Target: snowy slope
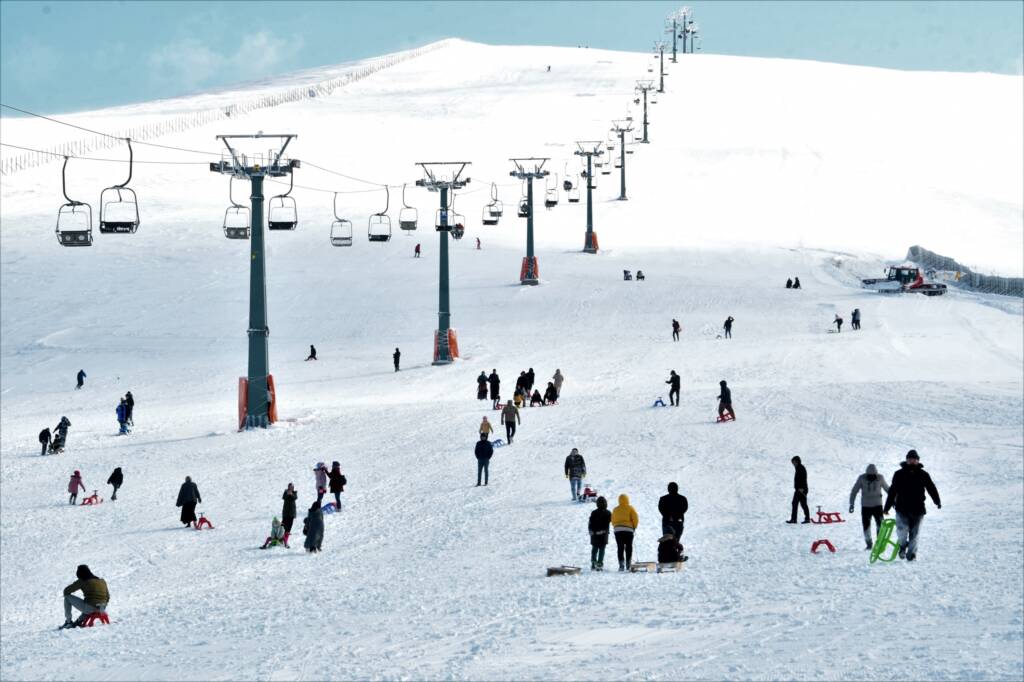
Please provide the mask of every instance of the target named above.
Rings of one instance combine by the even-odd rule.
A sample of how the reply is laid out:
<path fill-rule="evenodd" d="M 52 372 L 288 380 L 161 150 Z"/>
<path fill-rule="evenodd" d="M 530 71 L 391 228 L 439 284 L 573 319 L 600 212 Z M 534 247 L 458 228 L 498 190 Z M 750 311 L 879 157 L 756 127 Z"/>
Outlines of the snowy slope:
<path fill-rule="evenodd" d="M 159 140 L 165 144 L 216 151 L 215 133 L 297 131 L 294 157 L 376 182 L 413 182 L 418 160 L 471 159 L 473 183 L 455 205 L 470 217 L 467 238 L 453 246 L 453 317 L 464 359 L 446 368 L 430 367 L 430 337 L 436 324 L 437 236 L 429 227 L 382 245 L 327 246 L 332 194 L 298 189 L 301 225 L 295 233 L 269 235 L 268 263 L 271 360 L 284 421 L 264 432 L 234 433 L 235 381 L 245 370 L 247 248 L 220 235 L 227 181 L 199 165 L 136 168 L 144 226 L 132 237 L 98 235 L 91 250 L 60 249 L 51 229 L 60 197 L 54 164 L 3 178 L 0 265 L 0 677 L 116 679 L 513 678 L 1020 678 L 1024 673 L 1024 471 L 1021 301 L 953 292 L 941 299 L 873 296 L 855 284 L 915 243 L 1012 274 L 1021 270 L 1021 79 L 1004 76 L 906 73 L 802 62 L 695 56 L 675 65 L 652 115 L 651 140 L 627 159 L 629 202 L 617 202 L 618 176 L 600 176 L 594 215 L 604 252 L 581 255 L 584 205 L 537 212 L 541 287 L 517 286 L 525 232 L 512 207 L 520 188 L 508 176 L 508 156 L 549 155 L 561 175 L 575 139 L 604 137 L 608 120 L 625 115 L 634 79 L 646 77 L 646 55 L 588 50 L 492 47 L 456 42 L 319 99 L 258 112 L 227 131 L 221 125 Z M 889 476 L 909 447 L 919 449 L 943 496 L 943 510 L 928 506 L 918 563 L 869 567 L 855 517 L 838 527 L 786 527 L 794 453 L 809 466 L 812 507 L 846 512 L 849 488 L 869 461 Z M 676 479 L 691 503 L 684 540 L 691 559 L 682 575 L 591 575 L 565 579 L 542 578 L 546 565 L 587 562 L 586 509 L 570 502 L 561 462 L 572 447 L 581 448 L 594 486 L 611 500 L 626 492 L 640 513 L 636 558 L 652 560 L 660 530 L 655 507 L 667 481 Z M 496 367 L 506 382 L 531 365 L 544 380 L 558 367 L 567 377 L 561 406 L 526 411 L 515 445 L 496 451 L 488 488 L 474 488 L 472 445 L 484 405 L 474 400 L 476 374 Z M 289 480 L 300 490 L 300 510 L 312 500 L 314 462 L 340 460 L 350 481 L 343 513 L 328 517 L 323 555 L 258 550 Z M 60 593 L 84 561 L 112 587 L 112 627 L 58 634 Z M 127 479 L 117 502 L 72 510 L 62 492 L 71 469 L 81 469 L 90 491 L 116 466 Z M 186 473 L 198 482 L 214 532 L 180 530 L 173 499 Z M 120 165 L 79 162 L 69 193 L 90 199 L 124 173 Z M 65 413 L 73 423 L 67 454 L 41 460 L 34 436 Z M 364 231 L 366 213 L 383 208 L 382 192 L 339 195 L 338 205 Z M 305 166 L 295 177 L 304 187 L 348 191 L 367 187 Z M 491 181 L 500 182 L 507 215 L 495 229 L 477 223 Z M 113 407 L 126 389 L 136 395 L 136 432 L 116 438 Z M 714 396 L 723 377 L 732 385 L 739 422 L 713 425 Z M 651 410 L 670 368 L 684 376 L 681 408 Z M 864 331 L 825 334 L 833 315 L 863 310 Z M 410 189 L 407 196 L 427 222 L 437 195 Z M 807 549 L 817 537 L 830 537 L 840 553 L 813 557 Z M 163 150 L 139 149 L 137 158 L 208 161 Z M 714 338 L 729 314 L 737 318 L 734 340 Z M 645 270 L 647 282 L 621 282 L 623 268 Z M 682 342 L 669 341 L 670 318 L 683 321 Z M 391 372 L 390 351 L 402 347 L 404 371 Z M 90 374 L 84 391 L 68 390 L 82 367 Z M 805 284 L 799 293 L 779 287 L 792 274 Z M 302 363 L 309 342 L 321 352 L 318 363 Z M 5 118 L 2 141 L 17 144 Z"/>

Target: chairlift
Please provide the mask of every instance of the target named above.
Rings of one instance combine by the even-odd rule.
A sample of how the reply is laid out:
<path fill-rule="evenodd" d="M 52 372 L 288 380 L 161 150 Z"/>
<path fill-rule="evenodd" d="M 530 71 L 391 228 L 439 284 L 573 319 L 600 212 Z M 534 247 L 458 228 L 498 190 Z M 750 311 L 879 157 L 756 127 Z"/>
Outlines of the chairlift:
<path fill-rule="evenodd" d="M 406 185 L 403 183 L 402 197 L 403 207 L 399 213 L 399 226 L 401 230 L 407 231 L 407 235 L 412 231 L 417 230 L 418 214 L 417 209 L 408 205 L 405 199 L 405 193 Z"/>
<path fill-rule="evenodd" d="M 451 210 L 451 218 L 452 224 L 450 232 L 453 239 L 460 240 L 464 236 L 466 220 L 464 215 L 458 213 L 454 210 L 455 198 L 455 194 L 453 190 L 451 193 L 451 202 L 450 206 Z"/>
<path fill-rule="evenodd" d="M 571 174 L 568 171 L 568 162 L 566 162 L 564 166 L 562 189 L 567 192 L 573 188 L 573 182 Z"/>
<path fill-rule="evenodd" d="M 579 203 L 580 199 L 580 191 L 578 186 L 573 186 L 568 192 L 567 199 L 569 203 Z"/>
<path fill-rule="evenodd" d="M 497 184 L 492 182 L 492 198 L 490 212 L 495 218 L 500 218 L 503 214 L 503 204 L 498 197 L 497 188 Z"/>
<path fill-rule="evenodd" d="M 390 196 L 389 189 L 385 184 L 386 198 L 386 204 L 385 209 L 381 212 L 373 214 L 368 218 L 368 238 L 370 242 L 388 242 L 391 237 L 391 222 L 387 212 L 389 206 Z"/>
<path fill-rule="evenodd" d="M 526 198 L 522 198 L 519 203 L 517 215 L 521 218 L 528 218 L 530 214 L 530 209 L 528 200 Z"/>
<path fill-rule="evenodd" d="M 297 206 L 294 198 L 290 196 L 293 186 L 294 177 L 293 173 L 289 173 L 290 185 L 288 191 L 283 194 L 272 197 L 269 203 L 268 216 L 268 229 L 273 230 L 295 230 L 297 226 Z"/>
<path fill-rule="evenodd" d="M 233 181 L 236 177 L 232 175 L 229 180 L 229 199 L 232 205 L 226 209 L 223 226 L 225 237 L 229 239 L 249 239 L 251 227 L 250 209 L 249 208 L 234 201 L 232 191 Z"/>
<path fill-rule="evenodd" d="M 130 138 L 125 138 L 129 152 L 129 169 L 128 178 L 124 183 L 106 188 L 101 192 L 99 214 L 99 232 L 108 234 L 119 233 L 135 233 L 140 223 L 136 196 L 135 191 L 127 187 L 132 178 L 133 162 L 133 155 Z"/>
<path fill-rule="evenodd" d="M 558 202 L 559 194 L 557 188 L 549 189 L 546 191 L 544 204 L 546 208 L 550 209 L 557 206 Z"/>
<path fill-rule="evenodd" d="M 89 204 L 73 200 L 68 197 L 66 190 L 66 167 L 69 159 L 66 155 L 62 171 L 62 190 L 67 202 L 59 208 L 56 232 L 59 243 L 63 246 L 90 246 L 92 242 L 92 210 Z"/>
<path fill-rule="evenodd" d="M 336 247 L 351 247 L 353 244 L 353 226 L 351 220 L 340 218 L 338 215 L 336 203 L 337 199 L 337 193 L 335 193 L 333 203 L 335 220 L 331 223 L 330 236 L 331 244 Z"/>

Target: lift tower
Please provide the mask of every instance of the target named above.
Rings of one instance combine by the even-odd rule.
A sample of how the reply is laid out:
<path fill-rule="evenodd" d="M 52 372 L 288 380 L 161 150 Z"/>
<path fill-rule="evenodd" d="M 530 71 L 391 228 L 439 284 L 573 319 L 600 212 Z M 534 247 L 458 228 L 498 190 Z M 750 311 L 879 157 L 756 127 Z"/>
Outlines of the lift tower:
<path fill-rule="evenodd" d="M 425 177 L 416 181 L 416 185 L 440 193 L 440 205 L 435 223 L 436 230 L 439 234 L 439 293 L 438 328 L 435 332 L 433 360 L 433 365 L 444 365 L 452 363 L 454 358 L 459 356 L 456 333 L 450 326 L 451 311 L 450 306 L 449 261 L 449 236 L 452 227 L 449 222 L 449 192 L 465 187 L 472 180 L 468 177 L 462 178 L 462 174 L 470 162 L 418 162 L 424 173 Z"/>
<path fill-rule="evenodd" d="M 642 143 L 649 143 L 648 132 L 648 92 L 653 89 L 653 81 L 649 80 L 638 80 L 635 91 L 642 93 L 643 111 L 643 117 L 642 121 L 643 129 L 643 134 Z"/>
<path fill-rule="evenodd" d="M 250 293 L 249 308 L 247 385 L 245 391 L 244 418 L 240 418 L 240 430 L 268 426 L 276 412 L 270 405 L 272 380 L 269 372 L 268 333 L 263 206 L 263 183 L 265 177 L 280 177 L 292 174 L 300 165 L 299 160 L 287 160 L 282 156 L 288 145 L 298 135 L 290 134 L 274 135 L 259 133 L 254 135 L 217 135 L 227 148 L 230 157 L 210 164 L 210 171 L 249 180 L 251 185 Z M 261 153 L 250 158 L 232 146 L 232 140 L 259 139 L 264 138 L 281 140 L 278 150 L 269 150 L 265 159 Z"/>
<path fill-rule="evenodd" d="M 587 201 L 585 242 L 583 252 L 593 254 L 598 252 L 598 241 L 597 236 L 593 229 L 593 207 L 592 190 L 596 187 L 592 184 L 593 172 L 593 157 L 602 155 L 601 141 L 577 141 L 578 150 L 574 152 L 575 155 L 586 158 Z"/>
<path fill-rule="evenodd" d="M 621 201 L 627 200 L 626 191 L 626 166 L 625 133 L 633 131 L 632 122 L 628 120 L 614 121 L 612 131 L 618 135 L 620 147 L 620 197 L 617 199 Z"/>
<path fill-rule="evenodd" d="M 520 279 L 521 285 L 539 285 L 539 272 L 537 260 L 534 251 L 534 208 L 532 180 L 536 178 L 543 178 L 549 175 L 548 171 L 543 169 L 544 164 L 548 161 L 550 157 L 529 157 L 527 158 L 513 158 L 509 159 L 515 166 L 515 170 L 511 171 L 509 175 L 524 181 L 527 187 L 526 204 L 527 236 L 526 253 L 521 266 Z"/>
<path fill-rule="evenodd" d="M 659 75 L 659 82 L 658 93 L 664 93 L 664 78 L 665 74 L 664 65 L 664 54 L 666 45 L 664 41 L 659 41 L 655 43 L 655 48 L 659 53 L 660 60 Z"/>

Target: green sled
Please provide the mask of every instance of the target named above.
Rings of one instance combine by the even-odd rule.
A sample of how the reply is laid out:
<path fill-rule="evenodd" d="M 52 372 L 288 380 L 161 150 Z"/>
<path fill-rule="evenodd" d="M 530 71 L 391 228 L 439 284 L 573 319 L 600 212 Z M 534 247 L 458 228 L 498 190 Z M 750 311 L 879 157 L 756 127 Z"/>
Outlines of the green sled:
<path fill-rule="evenodd" d="M 878 535 L 871 551 L 870 560 L 871 565 L 880 560 L 884 562 L 892 562 L 897 558 L 899 549 L 899 544 L 891 539 L 895 526 L 895 520 L 891 519 L 884 519 L 879 529 Z M 883 557 L 882 554 L 887 548 L 890 550 L 887 557 Z"/>

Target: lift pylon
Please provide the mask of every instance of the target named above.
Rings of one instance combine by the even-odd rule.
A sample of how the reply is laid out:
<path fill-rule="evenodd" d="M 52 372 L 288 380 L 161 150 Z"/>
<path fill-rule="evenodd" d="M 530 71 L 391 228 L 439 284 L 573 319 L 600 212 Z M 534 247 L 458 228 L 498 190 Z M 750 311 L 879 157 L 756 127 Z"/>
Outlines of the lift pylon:
<path fill-rule="evenodd" d="M 539 272 L 537 260 L 534 251 L 534 222 L 533 179 L 547 177 L 550 173 L 542 168 L 550 157 L 527 157 L 523 158 L 511 158 L 510 161 L 515 165 L 515 169 L 509 175 L 523 181 L 526 187 L 526 207 L 527 233 L 526 254 L 521 265 L 520 284 L 534 286 L 539 284 Z"/>

